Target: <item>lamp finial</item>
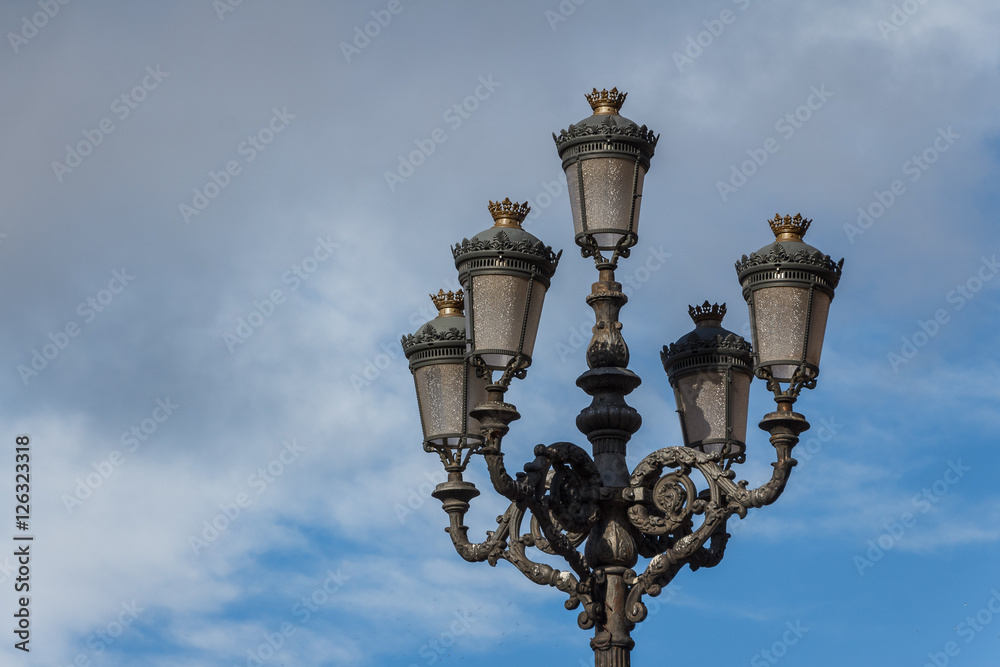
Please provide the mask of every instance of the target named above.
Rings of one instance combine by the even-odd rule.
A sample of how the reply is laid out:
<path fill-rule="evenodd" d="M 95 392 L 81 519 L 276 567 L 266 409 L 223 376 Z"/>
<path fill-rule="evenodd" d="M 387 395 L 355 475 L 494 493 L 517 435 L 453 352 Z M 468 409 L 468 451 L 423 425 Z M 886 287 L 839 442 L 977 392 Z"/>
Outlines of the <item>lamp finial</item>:
<path fill-rule="evenodd" d="M 627 92 L 619 92 L 617 88 L 613 88 L 609 91 L 606 89 L 599 91 L 594 87 L 592 94 L 584 94 L 590 104 L 595 115 L 609 115 L 618 114 L 627 96 Z"/>
<path fill-rule="evenodd" d="M 488 208 L 495 222 L 495 226 L 520 227 L 522 223 L 530 211 L 530 208 L 527 201 L 523 203 L 511 202 L 510 198 L 506 198 L 501 202 L 497 202 L 489 201 Z"/>

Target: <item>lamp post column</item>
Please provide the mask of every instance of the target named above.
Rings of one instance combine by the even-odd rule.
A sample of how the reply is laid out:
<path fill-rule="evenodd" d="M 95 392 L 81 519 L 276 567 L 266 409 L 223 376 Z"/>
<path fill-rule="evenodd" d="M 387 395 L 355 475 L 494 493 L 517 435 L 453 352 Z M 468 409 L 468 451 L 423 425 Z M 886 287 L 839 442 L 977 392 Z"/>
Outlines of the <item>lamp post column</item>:
<path fill-rule="evenodd" d="M 627 584 L 625 578 L 637 561 L 637 535 L 627 517 L 622 491 L 628 486 L 629 473 L 625 458 L 628 441 L 641 425 L 640 414 L 625 402 L 625 396 L 640 384 L 640 378 L 627 369 L 628 349 L 622 336 L 618 313 L 627 300 L 620 283 L 615 282 L 613 264 L 599 265 L 600 276 L 587 300 L 595 312 L 596 322 L 587 352 L 588 369 L 576 382 L 594 401 L 577 416 L 577 425 L 592 444 L 594 460 L 600 473 L 603 485 L 600 494 L 601 517 L 591 530 L 585 549 L 587 561 L 594 571 L 594 599 L 600 603 L 594 610 L 595 635 L 591 642 L 597 667 L 628 667 L 634 642 L 630 636 L 632 624 L 626 617 Z"/>

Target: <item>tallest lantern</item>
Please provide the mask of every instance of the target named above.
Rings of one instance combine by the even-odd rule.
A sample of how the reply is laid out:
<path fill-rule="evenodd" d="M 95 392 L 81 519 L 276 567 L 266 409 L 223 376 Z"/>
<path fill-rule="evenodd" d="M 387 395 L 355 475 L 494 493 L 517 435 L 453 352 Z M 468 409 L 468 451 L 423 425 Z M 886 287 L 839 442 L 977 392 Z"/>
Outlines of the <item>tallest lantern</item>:
<path fill-rule="evenodd" d="M 575 230 L 575 241 L 582 249 L 584 256 L 594 256 L 599 262 L 602 258 L 601 251 L 612 251 L 611 264 L 620 256 L 627 257 L 628 251 L 638 240 L 637 229 L 644 176 L 648 170 L 658 137 L 655 133 L 618 114 L 628 94 L 615 89 L 594 91 L 586 96 L 594 114 L 553 136 L 565 171 Z"/>

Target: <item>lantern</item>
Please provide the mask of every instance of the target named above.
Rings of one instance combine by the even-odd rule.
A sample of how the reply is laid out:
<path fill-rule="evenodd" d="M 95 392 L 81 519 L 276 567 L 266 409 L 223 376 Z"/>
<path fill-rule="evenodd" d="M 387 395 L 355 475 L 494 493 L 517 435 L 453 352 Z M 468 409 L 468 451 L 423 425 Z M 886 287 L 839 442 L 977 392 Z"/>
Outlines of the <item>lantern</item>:
<path fill-rule="evenodd" d="M 696 328 L 662 350 L 661 358 L 674 393 L 685 445 L 709 454 L 719 454 L 727 468 L 734 462 L 744 462 L 749 396 L 752 374 L 751 346 L 742 337 L 721 327 L 726 305 L 710 304 L 706 301 L 702 306 L 688 308 Z"/>
<path fill-rule="evenodd" d="M 463 450 L 474 451 L 482 442 L 479 422 L 468 415 L 470 408 L 486 399 L 486 379 L 479 377 L 466 358 L 466 320 L 463 312 L 464 296 L 461 290 L 454 293 L 441 290 L 436 296 L 430 295 L 439 312 L 437 317 L 420 327 L 415 334 L 404 336 L 401 342 L 414 379 L 423 434 L 425 451 L 438 451 L 446 464 L 460 464 Z"/>
<path fill-rule="evenodd" d="M 583 256 L 594 256 L 599 262 L 602 257 L 599 251 L 614 251 L 611 265 L 619 255 L 628 257 L 628 249 L 636 244 L 639 214 L 644 178 L 659 137 L 650 130 L 620 115 L 619 111 L 628 94 L 614 88 L 586 95 L 594 114 L 562 131 L 559 136 L 553 135 L 566 176 L 577 244 L 581 246 Z"/>
<path fill-rule="evenodd" d="M 530 209 L 526 203 L 518 204 L 506 199 L 502 202 L 489 202 L 489 209 L 494 221 L 494 226 L 454 246 L 453 253 L 460 280 L 468 299 L 468 317 L 467 328 L 472 361 L 487 369 L 505 371 L 500 383 L 508 382 L 511 375 L 522 377 L 530 363 L 544 298 L 560 257 L 535 237 L 520 227 Z"/>
<path fill-rule="evenodd" d="M 796 394 L 800 385 L 812 388 L 819 373 L 820 358 L 829 308 L 842 272 L 843 259 L 836 263 L 828 256 L 801 240 L 812 222 L 798 214 L 794 217 L 777 215 L 769 223 L 777 241 L 738 261 L 736 267 L 749 310 L 754 353 L 754 369 L 758 377 L 792 385 L 791 390 Z"/>

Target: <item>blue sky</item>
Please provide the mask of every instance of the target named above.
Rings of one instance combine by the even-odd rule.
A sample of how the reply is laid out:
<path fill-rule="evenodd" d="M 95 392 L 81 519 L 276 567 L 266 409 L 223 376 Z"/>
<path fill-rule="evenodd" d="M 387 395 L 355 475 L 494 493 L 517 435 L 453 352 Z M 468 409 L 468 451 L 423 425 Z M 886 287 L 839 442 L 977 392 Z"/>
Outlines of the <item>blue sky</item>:
<path fill-rule="evenodd" d="M 16 651 L 8 628 L 0 662 L 36 666 L 416 665 L 589 663 L 589 639 L 554 589 L 536 587 L 509 565 L 467 564 L 454 553 L 431 485 L 441 480 L 438 458 L 423 453 L 412 381 L 397 341 L 432 315 L 427 294 L 456 285 L 450 245 L 491 226 L 487 200 L 530 200 L 535 210 L 525 228 L 564 254 L 547 298 L 530 371 L 507 395 L 523 414 L 504 443 L 509 469 L 518 470 L 536 443 L 585 442 L 573 419 L 590 402 L 573 381 L 586 368 L 581 335 L 593 321 L 584 299 L 597 275 L 573 246 L 569 203 L 551 134 L 591 114 L 583 95 L 594 87 L 629 91 L 623 114 L 661 133 L 644 190 L 639 244 L 617 272 L 631 297 L 620 318 L 642 386 L 629 399 L 645 422 L 630 444 L 629 463 L 660 447 L 679 444 L 680 432 L 658 350 L 690 329 L 688 303 L 728 302 L 727 327 L 742 333 L 748 321 L 733 263 L 773 239 L 765 221 L 779 213 L 813 218 L 807 241 L 846 264 L 831 312 L 818 387 L 796 403 L 812 424 L 796 453 L 800 461 L 780 502 L 733 523 L 727 556 L 716 569 L 680 573 L 636 632 L 635 664 L 690 664 L 705 657 L 732 665 L 989 665 L 1000 649 L 1000 495 L 996 491 L 998 413 L 997 364 L 1000 138 L 1000 8 L 992 1 L 615 3 L 250 2 L 198 0 L 162 3 L 19 1 L 1 4 L 0 134 L 1 234 L 0 439 L 32 438 L 32 651 Z M 751 399 L 748 459 L 738 474 L 756 486 L 769 476 L 772 449 L 754 425 L 773 404 L 758 382 Z M 503 510 L 478 459 L 467 475 L 483 492 L 465 521 L 480 540 Z M 15 603 L 10 557 L 0 558 L 0 608 L 12 615 Z M 13 498 L 13 452 L 6 448 L 0 492 Z"/>

